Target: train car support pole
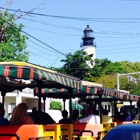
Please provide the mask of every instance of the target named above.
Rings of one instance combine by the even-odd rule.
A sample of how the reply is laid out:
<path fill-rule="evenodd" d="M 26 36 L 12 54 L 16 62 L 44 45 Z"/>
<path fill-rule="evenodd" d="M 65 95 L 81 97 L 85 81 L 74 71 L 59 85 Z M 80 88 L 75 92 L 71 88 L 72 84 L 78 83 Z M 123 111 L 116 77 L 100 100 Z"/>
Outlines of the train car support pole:
<path fill-rule="evenodd" d="M 131 122 L 133 120 L 132 117 L 133 117 L 132 114 L 132 100 L 130 100 L 130 110 Z"/>
<path fill-rule="evenodd" d="M 38 118 L 40 118 L 39 122 L 40 122 L 39 124 L 41 124 L 41 92 L 41 88 L 43 84 L 43 82 L 38 80 L 37 83 L 39 90 L 38 104 L 38 109 L 40 117 Z"/>
<path fill-rule="evenodd" d="M 69 109 L 70 115 L 70 119 L 72 123 L 72 97 L 71 96 L 73 92 L 73 89 L 71 88 L 68 89 L 70 96 Z"/>

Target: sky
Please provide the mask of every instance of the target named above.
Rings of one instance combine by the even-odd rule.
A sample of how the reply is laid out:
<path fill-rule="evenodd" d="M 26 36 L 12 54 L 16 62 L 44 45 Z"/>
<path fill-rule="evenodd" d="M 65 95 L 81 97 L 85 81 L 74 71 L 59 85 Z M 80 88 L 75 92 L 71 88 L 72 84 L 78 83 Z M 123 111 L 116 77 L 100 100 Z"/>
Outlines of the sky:
<path fill-rule="evenodd" d="M 81 49 L 80 47 L 81 39 L 83 35 L 83 31 L 87 25 L 93 30 L 93 34 L 95 38 L 94 42 L 96 42 L 96 58 L 101 59 L 107 58 L 113 62 L 125 61 L 134 62 L 140 62 L 140 0 L 68 0 L 12 0 L 12 3 L 9 5 L 8 9 L 12 9 L 17 11 L 16 14 L 13 10 L 9 10 L 9 13 L 19 15 L 23 12 L 20 11 L 30 11 L 38 14 L 28 14 L 19 19 L 15 21 L 18 24 L 22 23 L 24 26 L 23 31 L 30 35 L 31 35 L 27 41 L 27 49 L 30 53 L 29 62 L 39 65 L 49 67 L 60 67 L 64 64 L 59 60 L 65 59 L 65 55 L 69 53 L 73 53 Z M 0 0 L 0 10 L 5 7 L 9 0 Z M 33 36 L 34 38 L 30 37 Z M 38 40 L 34 39 L 37 38 Z"/>

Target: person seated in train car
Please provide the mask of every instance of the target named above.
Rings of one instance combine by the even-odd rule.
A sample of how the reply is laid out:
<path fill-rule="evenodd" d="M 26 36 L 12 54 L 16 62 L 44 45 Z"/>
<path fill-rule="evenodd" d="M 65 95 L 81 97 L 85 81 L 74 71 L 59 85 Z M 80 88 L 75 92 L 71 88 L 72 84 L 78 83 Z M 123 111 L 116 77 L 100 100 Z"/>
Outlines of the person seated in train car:
<path fill-rule="evenodd" d="M 108 115 L 108 110 L 104 109 L 102 111 L 102 122 L 106 122 L 111 123 L 112 122 L 112 118 L 109 116 Z"/>
<path fill-rule="evenodd" d="M 120 110 L 120 113 L 118 119 L 120 122 L 129 121 L 131 121 L 131 116 L 130 115 L 124 107 L 123 106 Z"/>
<path fill-rule="evenodd" d="M 23 103 L 18 104 L 15 108 L 12 113 L 12 116 L 10 120 L 10 124 L 15 125 L 30 124 L 34 124 L 34 123 L 33 119 L 29 116 L 26 115 L 28 107 L 27 107 L 26 103 L 23 102 Z"/>
<path fill-rule="evenodd" d="M 72 120 L 74 123 L 79 116 L 79 110 L 78 109 L 74 109 L 72 113 Z"/>
<path fill-rule="evenodd" d="M 120 119 L 121 121 L 120 117 L 120 113 L 117 109 L 114 113 L 116 114 L 113 116 L 112 117 L 112 121 L 115 122 L 121 122 Z"/>
<path fill-rule="evenodd" d="M 43 112 L 43 110 L 39 111 L 38 112 L 38 107 L 34 107 L 32 110 L 32 112 L 29 116 L 32 118 L 35 124 L 52 124 L 56 123 L 51 116 L 47 113 Z"/>
<path fill-rule="evenodd" d="M 129 113 L 128 113 L 126 109 L 124 109 L 123 113 L 124 121 L 131 121 L 131 117 Z"/>
<path fill-rule="evenodd" d="M 5 111 L 4 106 L 0 101 L 0 125 L 9 125 L 10 123 L 5 117 L 4 119 Z"/>
<path fill-rule="evenodd" d="M 83 118 L 87 117 L 87 113 L 86 109 L 82 109 L 81 112 L 81 116 L 76 119 L 77 120 L 83 119 Z"/>
<path fill-rule="evenodd" d="M 60 113 L 62 113 L 62 117 L 63 117 L 60 121 L 59 119 L 59 124 L 71 124 L 72 123 L 70 119 L 68 117 L 68 112 L 65 110 L 64 110 Z"/>
<path fill-rule="evenodd" d="M 100 124 L 100 117 L 98 115 L 94 115 L 94 110 L 92 106 L 88 106 L 90 107 L 87 107 L 87 117 L 86 117 L 75 122 L 76 123 L 82 123 L 95 124 Z"/>
<path fill-rule="evenodd" d="M 135 115 L 134 120 L 140 120 L 140 113 L 139 113 Z"/>
<path fill-rule="evenodd" d="M 139 113 L 137 114 L 135 115 L 134 120 L 140 120 L 140 114 L 139 109 L 140 111 L 140 101 L 137 101 L 137 109 L 139 110 L 137 110 Z"/>
<path fill-rule="evenodd" d="M 96 109 L 94 109 L 94 115 L 98 115 L 99 117 L 99 111 Z"/>

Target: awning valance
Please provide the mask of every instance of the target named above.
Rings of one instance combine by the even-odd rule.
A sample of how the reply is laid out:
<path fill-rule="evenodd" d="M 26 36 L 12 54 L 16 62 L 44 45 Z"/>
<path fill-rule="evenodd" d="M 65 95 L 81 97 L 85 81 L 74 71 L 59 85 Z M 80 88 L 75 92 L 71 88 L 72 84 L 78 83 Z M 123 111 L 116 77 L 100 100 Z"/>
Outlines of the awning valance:
<path fill-rule="evenodd" d="M 108 101 L 116 99 L 117 100 L 127 100 L 131 101 L 129 100 L 136 101 L 140 101 L 140 96 L 135 95 L 131 94 L 130 94 L 126 92 L 115 90 L 110 89 L 106 88 L 100 88 L 100 94 L 96 95 L 89 95 L 85 97 L 81 98 L 81 100 L 89 100 L 93 99 L 91 100 L 99 99 L 99 95 L 101 95 L 101 100 L 107 100 L 105 101 L 109 100 Z"/>
<path fill-rule="evenodd" d="M 70 93 L 69 92 L 67 89 L 63 88 L 59 89 L 55 88 L 42 88 L 41 91 L 41 96 L 44 97 L 59 98 L 69 99 L 70 97 L 72 98 L 84 96 L 89 95 L 98 94 L 98 87 L 94 87 L 82 86 L 81 90 L 73 89 L 73 91 L 74 92 Z M 35 88 L 34 90 L 34 94 L 35 96 L 39 96 L 39 92 L 38 88 Z"/>

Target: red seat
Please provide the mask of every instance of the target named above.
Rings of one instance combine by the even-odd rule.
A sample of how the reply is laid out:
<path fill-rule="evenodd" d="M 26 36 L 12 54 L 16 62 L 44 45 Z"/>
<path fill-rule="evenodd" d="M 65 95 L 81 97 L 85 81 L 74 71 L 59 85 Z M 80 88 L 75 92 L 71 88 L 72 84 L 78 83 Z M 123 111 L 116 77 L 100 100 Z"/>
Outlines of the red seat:
<path fill-rule="evenodd" d="M 8 125 L 0 126 L 0 134 L 17 134 L 20 138 L 20 140 L 28 140 L 30 138 L 34 137 L 38 137 L 38 129 L 39 125 L 35 125 L 34 124 L 30 125 Z M 1 138 L 0 136 L 0 140 L 16 140 L 16 138 L 14 137 L 8 136 L 4 137 L 6 136 L 2 136 Z"/>

